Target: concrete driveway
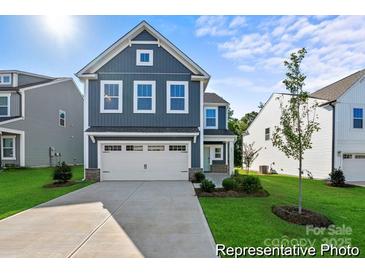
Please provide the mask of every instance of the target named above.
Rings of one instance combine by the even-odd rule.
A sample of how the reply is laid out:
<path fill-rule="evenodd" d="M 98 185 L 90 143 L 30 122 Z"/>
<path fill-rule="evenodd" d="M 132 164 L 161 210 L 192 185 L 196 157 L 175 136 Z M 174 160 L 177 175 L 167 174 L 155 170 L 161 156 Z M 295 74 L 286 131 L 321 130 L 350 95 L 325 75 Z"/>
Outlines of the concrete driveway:
<path fill-rule="evenodd" d="M 63 196 L 21 213 L 0 221 L 0 257 L 215 257 L 214 241 L 190 182 L 179 181 L 157 182 L 150 182 L 106 182 L 98 183 Z"/>

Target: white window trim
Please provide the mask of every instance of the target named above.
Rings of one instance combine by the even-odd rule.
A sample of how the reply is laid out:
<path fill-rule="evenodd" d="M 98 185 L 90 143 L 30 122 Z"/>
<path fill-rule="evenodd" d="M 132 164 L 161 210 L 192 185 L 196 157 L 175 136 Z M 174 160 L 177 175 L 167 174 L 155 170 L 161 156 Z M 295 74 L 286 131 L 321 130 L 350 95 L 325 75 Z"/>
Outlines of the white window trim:
<path fill-rule="evenodd" d="M 188 114 L 189 112 L 189 86 L 187 81 L 167 81 L 166 84 L 166 101 L 167 103 L 166 108 L 166 112 L 169 113 Z M 171 110 L 171 96 L 170 89 L 171 85 L 184 85 L 184 110 Z"/>
<path fill-rule="evenodd" d="M 0 74 L 0 80 L 1 78 L 0 85 L 2 86 L 6 85 L 7 86 L 12 84 L 12 78 L 11 74 Z M 8 76 L 10 80 L 10 82 L 4 83 L 3 80 L 4 77 L 7 77 Z"/>
<path fill-rule="evenodd" d="M 218 129 L 218 107 L 205 107 L 204 110 L 204 128 L 207 129 Z M 207 117 L 206 116 L 206 110 L 210 110 L 208 109 L 212 109 L 216 110 L 216 125 L 214 126 L 207 126 L 206 121 Z"/>
<path fill-rule="evenodd" d="M 60 109 L 59 112 L 58 120 L 58 124 L 61 128 L 62 127 L 66 128 L 66 111 Z M 61 125 L 60 120 L 61 122 L 61 117 L 59 116 L 63 113 L 64 115 L 64 125 Z"/>
<path fill-rule="evenodd" d="M 122 113 L 123 95 L 123 81 L 119 80 L 101 80 L 100 83 L 100 113 Z M 118 84 L 119 86 L 118 106 L 118 109 L 114 110 L 104 109 L 104 94 L 105 84 Z"/>
<path fill-rule="evenodd" d="M 133 97 L 133 112 L 136 113 L 155 113 L 156 111 L 156 81 L 134 81 L 133 84 L 134 88 Z M 151 85 L 152 87 L 152 92 L 151 96 L 152 100 L 152 106 L 151 110 L 138 110 L 138 106 L 137 102 L 138 96 L 138 85 L 141 85 L 139 84 L 146 85 Z"/>
<path fill-rule="evenodd" d="M 4 135 L 2 136 L 1 137 L 1 159 L 6 160 L 16 160 L 16 136 L 14 135 Z M 3 139 L 12 139 L 13 141 L 13 157 L 5 157 L 4 154 Z"/>
<path fill-rule="evenodd" d="M 7 115 L 0 115 L 0 117 L 10 117 L 10 107 L 11 103 L 10 102 L 11 98 L 11 94 L 9 93 L 0 93 L 0 97 L 7 97 Z"/>
<path fill-rule="evenodd" d="M 153 50 L 141 49 L 137 49 L 136 52 L 136 65 L 139 66 L 153 66 Z M 140 59 L 140 55 L 144 53 L 149 54 L 149 61 L 147 62 L 142 62 Z"/>

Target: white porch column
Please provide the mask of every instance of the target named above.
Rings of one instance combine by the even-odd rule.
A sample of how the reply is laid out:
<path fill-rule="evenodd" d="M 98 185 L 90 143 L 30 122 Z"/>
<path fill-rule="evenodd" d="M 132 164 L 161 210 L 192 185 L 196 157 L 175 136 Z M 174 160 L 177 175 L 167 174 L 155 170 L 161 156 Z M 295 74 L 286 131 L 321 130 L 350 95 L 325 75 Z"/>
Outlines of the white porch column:
<path fill-rule="evenodd" d="M 229 152 L 230 150 L 229 157 L 229 173 L 232 174 L 233 174 L 234 168 L 234 143 L 235 142 L 231 141 L 229 143 Z"/>

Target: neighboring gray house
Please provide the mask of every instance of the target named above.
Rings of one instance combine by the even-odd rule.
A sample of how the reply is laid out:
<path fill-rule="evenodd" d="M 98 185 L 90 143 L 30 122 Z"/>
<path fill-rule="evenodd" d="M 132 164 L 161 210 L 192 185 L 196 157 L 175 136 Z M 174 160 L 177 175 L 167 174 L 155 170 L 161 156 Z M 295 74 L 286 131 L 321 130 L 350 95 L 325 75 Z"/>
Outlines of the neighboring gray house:
<path fill-rule="evenodd" d="M 85 177 L 100 180 L 186 180 L 197 171 L 233 172 L 233 148 L 235 137 L 227 128 L 227 111 L 228 103 L 214 93 L 204 93 L 211 76 L 147 23 L 143 21 L 102 53 L 76 74 L 85 85 L 84 124 L 84 151 Z"/>
<path fill-rule="evenodd" d="M 71 78 L 55 78 L 17 70 L 0 70 L 0 136 L 1 140 L 0 147 L 0 162 L 2 166 L 25 166 L 30 167 L 55 165 L 60 160 L 72 164 L 83 164 L 83 98 L 74 82 Z"/>

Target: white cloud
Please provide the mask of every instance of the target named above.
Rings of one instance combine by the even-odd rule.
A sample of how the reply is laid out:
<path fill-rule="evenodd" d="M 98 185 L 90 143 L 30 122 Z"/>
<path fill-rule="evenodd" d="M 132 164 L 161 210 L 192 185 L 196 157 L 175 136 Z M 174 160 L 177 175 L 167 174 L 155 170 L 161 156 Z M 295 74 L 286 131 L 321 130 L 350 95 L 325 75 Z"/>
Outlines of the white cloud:
<path fill-rule="evenodd" d="M 255 67 L 253 66 L 242 64 L 243 65 L 239 65 L 238 68 L 240 71 L 247 72 L 251 72 L 255 71 Z"/>
<path fill-rule="evenodd" d="M 229 28 L 232 28 L 243 27 L 247 25 L 246 18 L 243 16 L 237 16 L 233 18 L 229 25 Z"/>
<path fill-rule="evenodd" d="M 247 25 L 245 17 L 241 16 L 237 16 L 230 20 L 229 17 L 223 16 L 200 16 L 196 21 L 196 29 L 195 33 L 197 37 L 208 36 L 230 36 L 236 34 L 239 28 L 243 27 Z"/>

